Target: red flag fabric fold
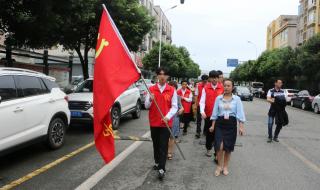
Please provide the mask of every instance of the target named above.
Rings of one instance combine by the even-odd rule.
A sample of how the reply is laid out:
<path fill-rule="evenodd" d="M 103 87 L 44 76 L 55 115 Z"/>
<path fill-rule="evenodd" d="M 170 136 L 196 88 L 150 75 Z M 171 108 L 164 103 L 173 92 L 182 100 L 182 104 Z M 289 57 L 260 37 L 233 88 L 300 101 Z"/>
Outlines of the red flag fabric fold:
<path fill-rule="evenodd" d="M 104 8 L 101 19 L 96 49 L 96 53 L 94 71 L 94 136 L 96 148 L 100 153 L 106 163 L 109 163 L 115 156 L 114 136 L 112 128 L 111 109 L 117 97 L 119 97 L 126 89 L 140 78 L 140 73 L 131 57 L 127 47 L 124 42 L 105 7 Z"/>

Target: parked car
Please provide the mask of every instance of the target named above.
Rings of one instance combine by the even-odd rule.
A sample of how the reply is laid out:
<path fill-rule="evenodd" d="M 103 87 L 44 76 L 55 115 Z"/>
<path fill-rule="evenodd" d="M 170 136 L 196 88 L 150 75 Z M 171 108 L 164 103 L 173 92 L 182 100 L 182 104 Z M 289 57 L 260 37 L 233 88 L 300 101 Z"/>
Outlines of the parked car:
<path fill-rule="evenodd" d="M 310 93 L 306 90 L 302 90 L 304 91 L 300 91 L 297 95 L 292 98 L 291 102 L 291 106 L 300 108 L 304 110 L 310 110 L 312 107 L 312 103 L 314 99 L 314 97 L 310 95 Z"/>
<path fill-rule="evenodd" d="M 320 112 L 320 94 L 318 95 L 314 98 L 314 99 L 312 103 L 312 109 L 313 109 L 315 113 L 319 114 Z"/>
<path fill-rule="evenodd" d="M 254 97 L 261 98 L 265 95 L 265 93 L 263 89 L 264 87 L 264 83 L 260 82 L 251 82 L 250 85 L 249 89 L 251 93 L 252 93 Z"/>
<path fill-rule="evenodd" d="M 241 99 L 242 100 L 254 101 L 253 100 L 253 95 L 250 91 L 248 87 L 242 86 L 239 86 L 235 87 L 235 94 L 238 95 Z"/>
<path fill-rule="evenodd" d="M 66 131 L 70 121 L 70 112 L 68 108 L 68 98 L 64 92 L 60 90 L 60 89 L 53 78 L 37 72 L 15 68 L 0 68 L 0 121 L 1 125 L 0 130 L 0 152 L 5 152 L 24 145 L 28 142 L 39 139 L 44 140 L 51 149 L 58 149 L 64 144 Z"/>
<path fill-rule="evenodd" d="M 299 90 L 293 89 L 284 89 L 285 94 L 286 96 L 286 100 L 289 105 L 291 103 L 291 99 L 299 93 Z"/>
<path fill-rule="evenodd" d="M 69 94 L 69 108 L 71 111 L 71 123 L 92 123 L 94 115 L 93 112 L 93 78 L 89 78 L 78 85 L 74 93 Z M 118 129 L 120 121 L 120 118 L 126 115 L 131 114 L 134 119 L 140 118 L 141 112 L 141 100 L 139 90 L 134 83 L 123 93 L 117 98 L 111 110 L 112 118 L 113 129 Z"/>
<path fill-rule="evenodd" d="M 137 88 L 139 89 L 141 102 L 141 103 L 144 108 L 144 103 L 147 95 L 148 93 L 148 92 L 147 88 L 148 86 L 148 88 L 154 84 L 149 83 L 148 85 L 147 83 L 147 87 L 143 84 L 139 83 L 136 83 Z"/>

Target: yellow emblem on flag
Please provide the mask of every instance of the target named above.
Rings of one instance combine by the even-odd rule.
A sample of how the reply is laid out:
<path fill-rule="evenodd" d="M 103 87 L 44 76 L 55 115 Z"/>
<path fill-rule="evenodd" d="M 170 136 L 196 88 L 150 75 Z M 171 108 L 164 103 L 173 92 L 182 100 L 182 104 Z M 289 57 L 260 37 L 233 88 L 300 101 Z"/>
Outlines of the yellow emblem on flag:
<path fill-rule="evenodd" d="M 109 44 L 110 43 L 103 38 L 96 53 L 95 58 L 99 57 L 99 56 L 103 50 L 105 48 L 103 47 L 107 47 Z M 98 40 L 100 36 L 100 35 L 99 33 L 98 36 Z"/>
<path fill-rule="evenodd" d="M 108 125 L 104 123 L 105 129 L 104 127 L 103 134 L 106 138 L 107 137 L 111 135 L 113 138 L 114 136 L 112 126 L 112 124 L 109 124 L 109 127 Z"/>

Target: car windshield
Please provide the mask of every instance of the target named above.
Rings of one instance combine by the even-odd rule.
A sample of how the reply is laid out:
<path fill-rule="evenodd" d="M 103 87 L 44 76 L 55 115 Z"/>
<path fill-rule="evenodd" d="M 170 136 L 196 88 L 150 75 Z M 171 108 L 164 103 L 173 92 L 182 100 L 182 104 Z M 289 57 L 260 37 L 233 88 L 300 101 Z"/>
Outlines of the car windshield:
<path fill-rule="evenodd" d="M 298 90 L 288 90 L 288 93 L 294 93 L 295 94 L 299 92 Z"/>
<path fill-rule="evenodd" d="M 88 80 L 84 81 L 81 85 L 79 85 L 75 91 L 77 93 L 89 92 L 93 92 L 93 80 Z"/>
<path fill-rule="evenodd" d="M 245 93 L 250 93 L 250 90 L 246 87 L 237 87 L 238 91 L 238 92 Z"/>
<path fill-rule="evenodd" d="M 264 84 L 262 83 L 252 83 L 252 87 L 255 88 L 263 88 L 264 86 Z"/>

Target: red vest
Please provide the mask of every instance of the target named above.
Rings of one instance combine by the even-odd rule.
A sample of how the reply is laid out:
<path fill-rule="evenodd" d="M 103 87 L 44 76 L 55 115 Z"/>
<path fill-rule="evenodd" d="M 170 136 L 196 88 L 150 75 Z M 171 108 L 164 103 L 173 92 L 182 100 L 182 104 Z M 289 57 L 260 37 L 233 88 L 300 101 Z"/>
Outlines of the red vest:
<path fill-rule="evenodd" d="M 172 99 L 175 89 L 167 84 L 163 92 L 164 93 L 161 93 L 159 87 L 158 89 L 158 84 L 156 84 L 150 87 L 150 89 L 151 93 L 154 94 L 155 99 L 157 102 L 164 116 L 168 113 L 172 106 Z M 153 127 L 166 127 L 165 123 L 163 122 L 160 114 L 155 104 L 152 101 L 149 111 L 149 118 L 150 126 Z M 170 127 L 172 127 L 172 123 L 173 117 L 168 123 Z"/>
<path fill-rule="evenodd" d="M 213 83 L 209 83 L 204 87 L 206 94 L 205 109 L 205 113 L 207 117 L 211 117 L 215 102 L 216 98 L 220 95 L 224 93 L 224 89 L 222 85 L 219 83 L 217 83 L 217 85 L 216 89 L 213 89 L 212 84 Z"/>
<path fill-rule="evenodd" d="M 198 95 L 197 100 L 199 105 L 199 103 L 201 98 L 202 92 L 203 89 L 206 84 L 208 84 L 207 82 L 205 85 L 201 82 L 200 84 L 199 82 L 197 86 L 198 90 Z"/>
<path fill-rule="evenodd" d="M 184 113 L 191 113 L 192 102 L 188 102 L 184 100 L 181 98 L 181 103 L 184 109 Z M 180 89 L 177 91 L 177 95 L 181 97 L 190 98 L 189 97 L 191 93 L 192 92 L 188 89 L 186 89 L 185 93 L 183 96 L 182 89 Z"/>

